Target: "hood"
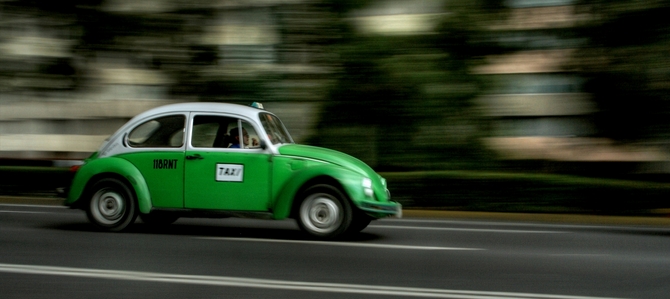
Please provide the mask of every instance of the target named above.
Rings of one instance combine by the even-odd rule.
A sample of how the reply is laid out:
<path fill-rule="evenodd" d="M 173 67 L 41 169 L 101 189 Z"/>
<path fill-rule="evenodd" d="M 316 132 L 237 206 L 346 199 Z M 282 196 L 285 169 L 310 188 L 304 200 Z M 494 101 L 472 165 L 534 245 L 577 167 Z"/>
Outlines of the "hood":
<path fill-rule="evenodd" d="M 295 144 L 286 144 L 278 148 L 280 154 L 308 158 L 331 163 L 344 167 L 372 179 L 378 179 L 378 176 L 374 170 L 361 160 L 347 154 L 333 150 L 319 147 Z"/>

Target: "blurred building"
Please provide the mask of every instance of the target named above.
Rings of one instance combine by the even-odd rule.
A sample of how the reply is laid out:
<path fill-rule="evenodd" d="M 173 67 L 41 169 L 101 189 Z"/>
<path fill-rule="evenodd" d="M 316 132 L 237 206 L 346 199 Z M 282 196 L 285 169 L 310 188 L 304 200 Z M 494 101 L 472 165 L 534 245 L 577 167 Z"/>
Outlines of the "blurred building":
<path fill-rule="evenodd" d="M 133 116 L 152 107 L 183 101 L 230 101 L 243 103 L 270 100 L 265 106 L 283 118 L 297 141 L 305 137 L 315 121 L 314 89 L 319 89 L 323 83 L 317 79 L 327 71 L 310 63 L 310 49 L 300 49 L 300 43 L 292 43 L 292 54 L 302 59 L 291 59 L 279 55 L 279 47 L 288 45 L 280 34 L 280 22 L 290 24 L 288 13 L 302 8 L 301 0 L 213 1 L 188 1 L 168 0 L 134 1 L 119 0 L 105 1 L 100 7 L 86 8 L 90 12 L 118 23 L 119 28 L 104 28 L 97 31 L 118 33 L 111 45 L 100 42 L 93 47 L 82 45 L 84 39 L 91 39 L 72 8 L 60 9 L 49 6 L 35 7 L 28 3 L 8 0 L 0 2 L 0 159 L 64 160 L 85 158 L 98 148 L 102 141 Z M 265 98 L 209 98 L 192 94 L 175 92 L 175 84 L 194 74 L 201 80 L 224 81 L 235 77 L 257 82 L 262 77 L 281 77 L 286 80 L 272 80 Z M 206 48 L 214 61 L 206 61 L 207 66 L 198 66 L 200 57 L 193 58 L 193 53 Z M 301 80 L 302 88 L 297 88 L 288 80 L 310 76 L 317 80 Z"/>
<path fill-rule="evenodd" d="M 575 49 L 585 45 L 585 41 L 575 37 L 568 30 L 592 16 L 576 13 L 574 0 L 537 1 L 533 0 L 510 0 L 505 3 L 513 9 L 509 18 L 491 27 L 491 38 L 504 47 L 518 50 L 510 54 L 487 58 L 487 64 L 472 71 L 486 76 L 493 86 L 493 92 L 477 100 L 491 123 L 494 137 L 488 138 L 485 143 L 505 160 L 530 160 L 568 162 L 630 162 L 639 163 L 643 166 L 634 170 L 641 170 L 649 167 L 649 163 L 661 165 L 670 158 L 667 153 L 647 145 L 635 146 L 619 146 L 609 140 L 592 137 L 597 133 L 592 124 L 592 116 L 598 109 L 583 90 L 584 80 L 577 71 L 564 68 Z"/>
<path fill-rule="evenodd" d="M 4 0 L 0 2 L 0 159 L 83 159 L 95 150 L 103 140 L 134 115 L 151 108 L 169 103 L 189 101 L 265 102 L 265 107 L 281 116 L 297 142 L 303 141 L 312 134 L 322 104 L 337 68 L 325 47 L 339 36 L 331 32 L 333 16 L 315 2 L 307 0 L 152 0 L 148 1 L 116 0 L 103 1 L 102 6 L 62 9 L 56 5 L 36 7 L 30 1 Z M 577 13 L 575 0 L 506 0 L 505 4 L 512 9 L 509 17 L 492 24 L 486 39 L 513 51 L 509 54 L 486 57 L 486 64 L 471 71 L 483 76 L 492 89 L 490 93 L 474 100 L 491 127 L 493 136 L 485 139 L 485 144 L 504 160 L 579 162 L 630 162 L 662 168 L 670 158 L 666 153 L 649 146 L 618 146 L 608 140 L 595 138 L 591 119 L 597 108 L 583 89 L 584 80 L 578 72 L 564 67 L 575 49 L 586 44 L 570 30 L 591 15 Z M 345 16 L 361 35 L 393 37 L 431 35 L 448 13 L 442 9 L 447 0 L 378 0 Z M 422 53 L 412 52 L 394 61 L 400 66 L 393 70 L 400 79 L 420 73 L 438 74 L 422 82 L 421 90 L 439 106 L 447 96 L 474 88 L 466 84 L 451 84 L 433 64 L 442 53 L 434 49 L 411 49 Z M 477 129 L 471 120 L 451 116 L 449 120 L 419 123 L 414 145 L 438 148 L 465 144 Z M 369 145 L 376 132 L 368 126 L 333 128 L 358 137 L 349 146 L 362 152 L 352 152 L 373 165 L 380 147 Z M 96 18 L 104 19 L 107 28 L 87 28 L 98 23 Z"/>
<path fill-rule="evenodd" d="M 98 147 L 103 140 L 133 115 L 152 107 L 166 103 L 165 90 L 166 78 L 158 72 L 126 65 L 122 59 L 85 59 L 76 53 L 77 42 L 81 34 L 71 19 L 63 15 L 46 16 L 36 8 L 23 6 L 18 3 L 6 2 L 0 13 L 0 84 L 0 158 L 21 159 L 80 159 L 87 156 Z M 76 81 L 84 78 L 88 80 L 84 88 L 75 89 Z M 96 53 L 103 58 L 105 53 Z M 75 72 L 86 72 L 85 76 Z"/>
<path fill-rule="evenodd" d="M 434 34 L 435 30 L 441 19 L 445 15 L 444 6 L 445 1 L 439 0 L 421 0 L 409 1 L 387 0 L 380 0 L 372 3 L 367 7 L 354 11 L 350 15 L 350 19 L 356 28 L 358 32 L 367 35 L 384 35 L 388 36 L 399 35 L 411 35 Z"/>

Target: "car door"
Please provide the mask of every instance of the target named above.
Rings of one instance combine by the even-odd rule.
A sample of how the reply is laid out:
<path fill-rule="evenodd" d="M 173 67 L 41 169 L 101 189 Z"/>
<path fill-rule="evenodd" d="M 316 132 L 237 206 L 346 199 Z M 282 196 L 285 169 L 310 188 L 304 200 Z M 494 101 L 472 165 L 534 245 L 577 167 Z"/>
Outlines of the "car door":
<path fill-rule="evenodd" d="M 252 211 L 269 211 L 270 170 L 271 158 L 269 153 L 259 147 L 255 147 L 252 139 L 259 140 L 258 129 L 251 121 L 233 116 L 193 113 L 190 118 L 190 130 L 185 157 L 184 196 L 185 208 L 198 209 Z M 238 135 L 239 132 L 250 136 L 241 138 L 249 141 L 249 145 L 233 148 L 237 140 L 231 135 Z"/>
<path fill-rule="evenodd" d="M 119 155 L 119 157 L 128 160 L 139 170 L 147 184 L 151 197 L 153 207 L 164 208 L 183 208 L 183 202 L 184 149 L 185 151 L 184 132 L 187 114 L 169 114 L 156 116 L 137 125 L 126 136 L 124 144 L 131 149 L 129 152 Z"/>

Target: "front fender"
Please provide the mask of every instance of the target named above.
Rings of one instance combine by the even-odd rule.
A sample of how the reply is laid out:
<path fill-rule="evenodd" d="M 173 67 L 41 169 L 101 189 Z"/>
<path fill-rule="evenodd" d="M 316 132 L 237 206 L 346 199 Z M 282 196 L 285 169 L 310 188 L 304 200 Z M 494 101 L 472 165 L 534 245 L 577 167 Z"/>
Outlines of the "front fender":
<path fill-rule="evenodd" d="M 136 167 L 126 160 L 109 156 L 108 158 L 97 159 L 89 161 L 80 168 L 75 175 L 65 203 L 65 205 L 70 206 L 77 204 L 83 199 L 82 197 L 88 184 L 93 182 L 91 180 L 106 176 L 112 176 L 116 175 L 122 177 L 130 183 L 135 193 L 139 208 L 142 213 L 149 213 L 152 207 L 150 194 L 148 187 L 144 178 Z"/>
<path fill-rule="evenodd" d="M 365 199 L 363 190 L 361 184 L 363 177 L 361 174 L 332 164 L 324 164 L 322 165 L 303 168 L 293 172 L 287 179 L 275 198 L 273 210 L 275 219 L 283 219 L 289 217 L 290 215 L 294 200 L 303 186 L 311 180 L 320 177 L 329 177 L 336 180 L 343 187 L 344 191 L 352 201 L 354 205 L 358 206 L 361 201 Z"/>

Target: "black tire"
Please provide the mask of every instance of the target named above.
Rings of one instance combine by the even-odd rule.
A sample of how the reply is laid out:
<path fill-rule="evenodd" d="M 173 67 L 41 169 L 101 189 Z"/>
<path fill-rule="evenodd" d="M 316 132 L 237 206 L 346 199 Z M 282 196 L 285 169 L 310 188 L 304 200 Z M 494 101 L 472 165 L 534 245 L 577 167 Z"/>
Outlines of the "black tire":
<path fill-rule="evenodd" d="M 101 228 L 108 231 L 121 231 L 125 229 L 134 222 L 137 216 L 137 205 L 134 194 L 126 184 L 116 179 L 110 178 L 106 178 L 95 183 L 91 188 L 89 193 L 90 197 L 86 210 L 89 221 Z"/>
<path fill-rule="evenodd" d="M 140 213 L 139 216 L 143 223 L 153 226 L 160 226 L 169 225 L 173 223 L 179 219 L 179 216 L 174 214 L 156 212 L 152 212 L 148 214 L 144 214 Z"/>
<path fill-rule="evenodd" d="M 350 204 L 344 195 L 335 187 L 328 185 L 315 185 L 305 190 L 301 195 L 296 217 L 299 227 L 307 233 L 315 237 L 323 239 L 330 239 L 335 238 L 345 233 L 348 229 L 352 220 L 352 209 Z"/>
<path fill-rule="evenodd" d="M 353 214 L 355 215 L 347 232 L 349 234 L 354 234 L 358 233 L 364 229 L 370 224 L 373 219 L 373 218 L 369 216 L 363 212 L 358 211 L 358 212 Z"/>

